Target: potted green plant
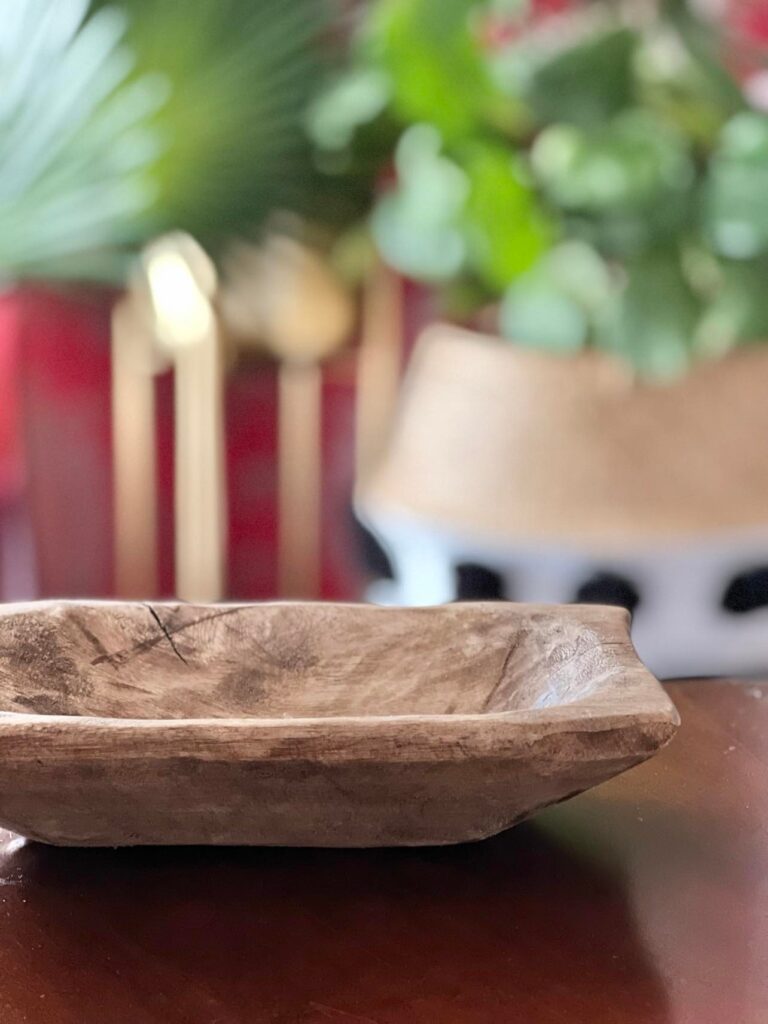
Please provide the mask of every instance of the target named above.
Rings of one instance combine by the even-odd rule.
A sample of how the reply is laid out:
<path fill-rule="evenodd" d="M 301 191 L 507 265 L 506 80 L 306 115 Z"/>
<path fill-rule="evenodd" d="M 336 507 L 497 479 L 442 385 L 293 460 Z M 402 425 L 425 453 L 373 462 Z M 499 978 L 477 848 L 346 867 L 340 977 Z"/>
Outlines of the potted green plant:
<path fill-rule="evenodd" d="M 385 174 L 368 221 L 374 241 L 393 267 L 440 290 L 444 313 L 465 320 L 492 306 L 499 332 L 516 343 L 567 354 L 590 346 L 619 354 L 641 378 L 670 379 L 680 375 L 695 359 L 715 356 L 766 335 L 768 302 L 762 283 L 768 264 L 768 205 L 765 201 L 768 116 L 753 105 L 723 63 L 727 37 L 679 0 L 649 3 L 493 4 L 476 0 L 376 0 L 367 6 L 350 67 L 315 104 L 309 121 L 317 142 L 343 168 L 374 167 Z M 556 14 L 535 17 L 530 7 L 558 7 Z"/>
<path fill-rule="evenodd" d="M 766 667 L 768 585 L 768 463 L 750 441 L 766 431 L 761 379 L 768 370 L 768 295 L 768 118 L 728 67 L 755 63 L 754 49 L 736 51 L 733 36 L 680 0 L 644 4 L 582 3 L 542 15 L 526 3 L 492 4 L 461 0 L 379 0 L 368 7 L 351 68 L 313 109 L 314 136 L 344 164 L 355 166 L 357 141 L 376 158 L 383 178 L 368 220 L 372 237 L 389 263 L 434 288 L 447 318 L 484 327 L 496 341 L 434 329 L 414 360 L 404 410 L 383 463 L 360 490 L 360 507 L 391 550 L 405 600 L 444 600 L 456 595 L 473 567 L 496 597 L 617 600 L 634 608 L 640 651 L 664 674 Z"/>

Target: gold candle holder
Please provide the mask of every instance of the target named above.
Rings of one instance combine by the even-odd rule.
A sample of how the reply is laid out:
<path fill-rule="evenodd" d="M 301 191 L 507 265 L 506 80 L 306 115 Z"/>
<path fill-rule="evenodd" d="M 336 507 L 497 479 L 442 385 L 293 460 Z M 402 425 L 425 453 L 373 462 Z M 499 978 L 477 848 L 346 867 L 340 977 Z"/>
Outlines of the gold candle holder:
<path fill-rule="evenodd" d="M 225 530 L 226 516 L 223 420 L 223 369 L 218 326 L 212 302 L 216 287 L 216 274 L 210 259 L 190 236 L 178 233 L 163 237 L 145 251 L 143 262 L 158 342 L 171 360 L 174 368 L 175 575 L 177 596 L 188 601 L 217 601 L 223 597 L 225 584 Z"/>
<path fill-rule="evenodd" d="M 152 329 L 135 288 L 131 288 L 115 305 L 111 319 L 112 435 L 114 483 L 114 526 L 115 596 L 127 598 L 146 598 L 156 596 L 158 589 L 157 566 L 158 559 L 157 522 L 155 376 L 159 368 Z"/>
<path fill-rule="evenodd" d="M 278 359 L 278 500 L 279 534 L 278 567 L 279 594 L 284 597 L 315 597 L 319 594 L 320 568 L 322 361 L 338 350 L 347 340 L 354 320 L 354 309 L 350 296 L 321 255 L 294 238 L 277 234 L 269 236 L 260 247 L 241 244 L 232 250 L 227 266 L 228 273 L 221 297 L 222 314 L 241 341 L 265 347 Z"/>
<path fill-rule="evenodd" d="M 396 274 L 382 262 L 377 261 L 368 276 L 363 295 L 361 334 L 357 363 L 355 451 L 356 457 L 356 483 L 360 483 L 371 471 L 381 453 L 393 420 L 399 390 L 403 345 L 402 285 Z"/>

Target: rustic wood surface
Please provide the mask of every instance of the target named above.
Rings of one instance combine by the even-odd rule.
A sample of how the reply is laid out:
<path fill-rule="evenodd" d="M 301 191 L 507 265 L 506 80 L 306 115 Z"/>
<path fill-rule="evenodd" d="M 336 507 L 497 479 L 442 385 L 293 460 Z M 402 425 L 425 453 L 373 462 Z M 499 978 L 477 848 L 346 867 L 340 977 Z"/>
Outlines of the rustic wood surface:
<path fill-rule="evenodd" d="M 655 679 L 640 665 L 629 641 L 627 613 L 617 608 L 472 603 L 413 609 L 295 603 L 234 606 L 122 603 L 47 602 L 5 607 L 0 614 L 0 824 L 31 837 L 65 845 L 214 844 L 361 846 L 434 844 L 482 838 L 510 827 L 533 811 L 594 785 L 644 760 L 671 738 L 678 714 Z"/>
<path fill-rule="evenodd" d="M 768 684 L 702 681 L 669 686 L 684 721 L 675 742 L 647 763 L 490 841 L 436 849 L 359 851 L 186 848 L 181 849 L 83 850 L 49 848 L 0 833 L 0 1018 L 4 1024 L 766 1024 L 768 1002 Z"/>

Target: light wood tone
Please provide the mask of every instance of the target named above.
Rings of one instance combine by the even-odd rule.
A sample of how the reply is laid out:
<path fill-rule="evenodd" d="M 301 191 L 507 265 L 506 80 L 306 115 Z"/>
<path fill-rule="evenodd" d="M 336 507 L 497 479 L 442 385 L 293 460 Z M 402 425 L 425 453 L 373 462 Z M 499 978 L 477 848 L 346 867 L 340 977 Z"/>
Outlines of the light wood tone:
<path fill-rule="evenodd" d="M 620 609 L 477 603 L 415 609 L 295 603 L 236 606 L 52 602 L 5 607 L 0 621 L 0 825 L 47 842 L 76 845 L 111 845 L 192 843 L 339 846 L 419 845 L 477 839 L 502 831 L 542 807 L 594 785 L 645 759 L 668 741 L 678 725 L 677 712 L 654 678 L 639 664 L 628 637 L 628 616 Z"/>
<path fill-rule="evenodd" d="M 225 275 L 218 304 L 225 326 L 241 345 L 265 347 L 280 361 L 278 430 L 279 520 L 278 578 L 280 596 L 311 598 L 319 594 L 320 561 L 322 361 L 333 355 L 348 341 L 354 322 L 355 308 L 349 292 L 322 254 L 287 234 L 272 233 L 258 246 L 242 242 L 232 245 L 225 260 Z"/>
<path fill-rule="evenodd" d="M 211 336 L 198 344 L 179 347 L 174 360 L 174 408 L 175 592 L 181 598 L 188 600 L 218 600 L 223 595 L 225 583 L 225 535 L 226 523 L 225 460 L 223 428 L 223 376 L 218 335 L 214 330 Z"/>
<path fill-rule="evenodd" d="M 321 367 L 316 363 L 282 363 L 278 371 L 278 528 L 279 533 L 278 572 L 280 596 L 288 598 L 311 598 L 319 595 L 320 561 L 322 379 Z"/>
<path fill-rule="evenodd" d="M 403 343 L 402 334 L 402 282 L 391 269 L 380 262 L 373 270 L 366 285 L 362 311 L 362 328 L 357 360 L 356 417 L 356 480 L 361 481 L 375 464 L 385 446 L 394 415 L 399 390 Z"/>
<path fill-rule="evenodd" d="M 607 547 L 765 524 L 768 513 L 767 402 L 768 346 L 741 349 L 718 361 L 697 366 L 684 380 L 668 385 L 633 384 L 620 364 L 595 351 L 565 358 L 535 352 L 498 339 L 447 326 L 436 326 L 425 332 L 412 361 L 396 426 L 384 458 L 359 493 L 360 507 L 374 519 L 405 513 L 431 523 L 503 543 L 556 540 Z"/>
<path fill-rule="evenodd" d="M 218 304 L 225 327 L 244 346 L 268 349 L 277 359 L 294 363 L 321 362 L 336 354 L 348 341 L 354 325 L 355 309 L 350 293 L 322 253 L 285 234 L 272 233 L 258 246 L 243 242 L 231 244 L 224 258 L 224 274 Z"/>
<path fill-rule="evenodd" d="M 115 593 L 122 598 L 150 598 L 158 593 L 157 564 L 157 515 L 155 385 L 152 331 L 131 295 L 119 299 L 112 313 L 111 366 L 112 436 L 114 485 L 115 563 Z"/>
<path fill-rule="evenodd" d="M 167 353 L 174 366 L 174 466 L 175 594 L 184 600 L 215 601 L 223 596 L 225 582 L 226 524 L 226 495 L 224 437 L 224 383 L 221 339 L 213 304 L 217 281 L 213 262 L 194 239 L 181 231 L 157 238 L 142 254 L 144 281 L 159 347 Z"/>

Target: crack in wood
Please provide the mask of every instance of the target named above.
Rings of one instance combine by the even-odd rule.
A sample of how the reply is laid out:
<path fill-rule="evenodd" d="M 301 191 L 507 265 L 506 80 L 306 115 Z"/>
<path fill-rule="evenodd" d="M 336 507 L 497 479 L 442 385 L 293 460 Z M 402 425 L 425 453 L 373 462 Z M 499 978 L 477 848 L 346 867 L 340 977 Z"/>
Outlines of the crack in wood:
<path fill-rule="evenodd" d="M 146 604 L 145 606 L 158 626 L 161 630 L 176 655 L 182 662 L 185 666 L 189 667 L 189 663 L 176 645 L 172 635 L 163 621 L 155 609 L 151 604 Z"/>
<path fill-rule="evenodd" d="M 166 627 L 166 631 L 141 641 L 130 647 L 102 655 L 92 660 L 91 665 L 96 665 L 106 663 L 119 667 L 152 649 L 164 640 L 195 626 L 234 614 L 240 613 L 243 609 L 239 607 L 228 607 L 220 610 L 171 627 Z"/>
<path fill-rule="evenodd" d="M 504 656 L 498 678 L 488 695 L 483 703 L 481 710 L 485 713 L 492 705 L 497 692 L 504 681 L 510 661 L 520 642 L 522 630 L 513 634 L 511 638 Z"/>

